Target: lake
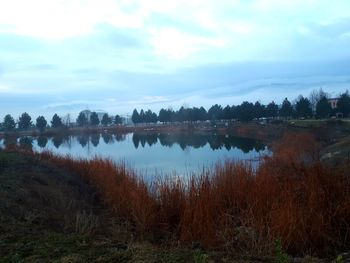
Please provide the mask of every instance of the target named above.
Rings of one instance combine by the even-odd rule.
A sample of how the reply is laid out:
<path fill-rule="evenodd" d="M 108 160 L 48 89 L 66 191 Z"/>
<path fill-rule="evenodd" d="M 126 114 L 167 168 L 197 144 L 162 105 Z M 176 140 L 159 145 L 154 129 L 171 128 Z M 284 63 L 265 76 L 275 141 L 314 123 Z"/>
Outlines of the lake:
<path fill-rule="evenodd" d="M 3 148 L 10 144 L 16 143 L 24 147 L 38 151 L 48 150 L 61 155 L 69 154 L 74 157 L 79 158 L 92 158 L 95 156 L 109 158 L 117 162 L 123 162 L 127 165 L 146 177 L 152 176 L 171 175 L 185 176 L 197 171 L 212 167 L 214 164 L 228 160 L 242 160 L 251 161 L 253 165 L 256 165 L 260 157 L 270 152 L 262 142 L 252 139 L 242 138 L 229 135 L 205 134 L 138 134 L 134 133 L 122 134 L 115 134 L 103 133 L 101 134 L 85 134 L 72 136 L 36 137 L 25 137 L 14 139 L 7 138 L 0 141 L 0 144 Z"/>

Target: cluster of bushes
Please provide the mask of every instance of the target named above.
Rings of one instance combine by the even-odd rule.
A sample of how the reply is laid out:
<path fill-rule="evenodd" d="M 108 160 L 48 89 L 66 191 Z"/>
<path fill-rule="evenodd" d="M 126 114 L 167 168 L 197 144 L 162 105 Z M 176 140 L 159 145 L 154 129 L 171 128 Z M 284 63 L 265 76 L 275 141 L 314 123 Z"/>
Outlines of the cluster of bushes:
<path fill-rule="evenodd" d="M 276 240 L 280 242 L 283 248 L 290 254 L 299 255 L 311 254 L 320 256 L 340 252 L 350 247 L 350 195 L 349 166 L 333 168 L 327 166 L 319 160 L 318 144 L 310 134 L 291 134 L 285 136 L 282 144 L 276 146 L 273 156 L 263 158 L 260 166 L 254 169 L 246 163 L 225 162 L 211 171 L 205 171 L 189 178 L 170 178 L 148 183 L 122 165 L 115 165 L 112 161 L 96 158 L 92 160 L 74 160 L 68 157 L 60 157 L 47 153 L 40 154 L 40 158 L 51 161 L 73 170 L 86 178 L 99 189 L 102 197 L 114 211 L 115 215 L 132 225 L 135 233 L 141 239 L 156 242 L 164 242 L 188 244 L 196 244 L 208 248 L 218 248 L 258 255 L 273 253 Z"/>

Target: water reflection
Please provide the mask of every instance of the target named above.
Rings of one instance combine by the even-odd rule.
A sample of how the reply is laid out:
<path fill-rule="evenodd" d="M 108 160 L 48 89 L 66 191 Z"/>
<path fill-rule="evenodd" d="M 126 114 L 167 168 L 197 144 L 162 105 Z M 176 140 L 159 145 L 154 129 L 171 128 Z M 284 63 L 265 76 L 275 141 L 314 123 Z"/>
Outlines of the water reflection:
<path fill-rule="evenodd" d="M 92 158 L 95 156 L 99 156 L 103 158 L 109 158 L 117 162 L 125 162 L 133 168 L 137 169 L 142 175 L 146 174 L 150 176 L 169 175 L 175 171 L 177 175 L 188 175 L 193 172 L 200 170 L 204 167 L 208 167 L 226 159 L 245 160 L 250 160 L 254 161 L 258 160 L 261 155 L 269 152 L 264 144 L 256 140 L 236 137 L 228 135 L 204 134 L 159 134 L 155 133 L 151 134 L 138 133 L 120 134 L 103 133 L 101 134 L 58 135 L 49 137 L 42 136 L 38 137 L 24 137 L 20 138 L 12 137 L 5 137 L 0 142 L 0 148 L 4 147 L 9 148 L 13 146 L 19 146 L 29 151 L 33 150 L 36 151 L 49 150 L 62 155 L 68 154 L 73 157 L 80 158 Z"/>
<path fill-rule="evenodd" d="M 205 134 L 144 134 L 134 133 L 132 136 L 132 143 L 135 149 L 148 147 L 158 144 L 162 146 L 171 148 L 175 145 L 177 145 L 184 151 L 190 147 L 195 149 L 199 149 L 208 145 L 213 151 L 223 149 L 229 150 L 236 148 L 240 150 L 244 153 L 248 153 L 253 150 L 257 152 L 263 151 L 265 150 L 265 146 L 262 142 L 252 139 L 238 137 L 227 135 Z M 115 134 L 104 133 L 100 134 L 81 134 L 77 136 L 57 135 L 50 138 L 43 136 L 36 138 L 38 147 L 45 148 L 50 140 L 56 149 L 60 148 L 64 142 L 71 149 L 71 141 L 76 140 L 81 146 L 83 148 L 90 144 L 95 147 L 99 147 L 101 136 L 104 144 L 112 144 L 125 141 L 127 134 Z M 16 137 L 5 137 L 3 141 L 4 148 L 7 148 L 13 145 L 18 145 L 30 151 L 33 147 L 33 138 L 29 137 L 21 137 L 18 141 Z"/>
<path fill-rule="evenodd" d="M 177 143 L 184 151 L 187 147 L 191 147 L 197 149 L 204 147 L 208 144 L 212 150 L 218 150 L 224 148 L 229 151 L 234 148 L 237 148 L 241 150 L 245 153 L 247 153 L 253 150 L 257 151 L 257 152 L 265 150 L 265 145 L 257 140 L 226 135 L 216 135 L 198 134 L 194 135 L 182 134 L 133 134 L 132 140 L 135 148 L 137 149 L 140 146 L 144 148 L 146 144 L 151 147 L 153 145 L 159 142 L 162 146 L 171 147 Z"/>
<path fill-rule="evenodd" d="M 89 141 L 89 136 L 85 134 L 81 135 L 80 134 L 77 138 L 78 143 L 84 148 L 88 143 Z"/>
<path fill-rule="evenodd" d="M 48 142 L 48 138 L 44 136 L 40 136 L 39 138 L 38 136 L 37 142 L 39 147 L 41 148 L 45 148 Z"/>
<path fill-rule="evenodd" d="M 113 136 L 111 134 L 107 133 L 103 133 L 102 136 L 102 138 L 105 144 L 113 143 L 114 141 Z"/>
<path fill-rule="evenodd" d="M 33 139 L 29 137 L 21 137 L 19 140 L 19 146 L 23 149 L 28 151 L 32 151 L 33 147 Z"/>
<path fill-rule="evenodd" d="M 90 140 L 93 146 L 96 147 L 99 145 L 100 139 L 100 134 L 92 134 L 90 138 Z"/>

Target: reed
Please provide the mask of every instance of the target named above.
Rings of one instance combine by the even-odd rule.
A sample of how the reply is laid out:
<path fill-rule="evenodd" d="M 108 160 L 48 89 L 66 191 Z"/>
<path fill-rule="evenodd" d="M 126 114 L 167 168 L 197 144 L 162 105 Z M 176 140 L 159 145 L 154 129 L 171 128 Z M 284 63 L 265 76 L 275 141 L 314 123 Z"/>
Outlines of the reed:
<path fill-rule="evenodd" d="M 286 251 L 294 255 L 312 254 L 321 256 L 344 250 L 350 246 L 350 191 L 349 166 L 329 167 L 319 160 L 319 144 L 308 134 L 286 135 L 275 148 L 273 155 L 262 159 L 260 166 L 254 170 L 248 163 L 228 161 L 218 165 L 211 171 L 205 171 L 186 180 L 158 180 L 150 184 L 146 183 L 132 171 L 121 165 L 116 165 L 113 161 L 99 158 L 88 160 L 56 156 L 48 152 L 34 153 L 44 160 L 48 160 L 74 171 L 97 187 L 102 198 L 113 210 L 115 215 L 130 223 L 140 239 L 156 242 L 167 241 L 175 241 L 184 244 L 197 244 L 206 248 L 222 248 L 256 254 L 269 254 L 273 252 L 276 240 L 279 240 Z"/>

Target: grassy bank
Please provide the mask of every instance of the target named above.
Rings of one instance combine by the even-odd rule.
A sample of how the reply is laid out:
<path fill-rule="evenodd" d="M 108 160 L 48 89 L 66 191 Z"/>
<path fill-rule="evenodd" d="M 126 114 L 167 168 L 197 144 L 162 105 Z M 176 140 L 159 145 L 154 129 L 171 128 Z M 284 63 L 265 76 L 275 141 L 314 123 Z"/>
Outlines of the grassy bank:
<path fill-rule="evenodd" d="M 91 261 L 109 262 L 117 259 L 121 262 L 135 262 L 138 258 L 142 262 L 208 262 L 211 258 L 215 262 L 235 262 L 234 258 L 248 258 L 247 262 L 251 262 L 253 258 L 282 260 L 287 252 L 292 257 L 311 256 L 331 259 L 350 248 L 350 166 L 346 161 L 334 167 L 320 162 L 320 145 L 313 135 L 305 133 L 284 135 L 282 142 L 274 147 L 274 156 L 264 158 L 259 168 L 255 170 L 246 163 L 229 162 L 198 174 L 187 180 L 166 179 L 146 183 L 132 171 L 111 161 L 97 158 L 89 161 L 56 156 L 50 153 L 14 152 L 0 152 L 1 199 L 0 206 L 1 262 L 42 261 L 84 262 Z"/>
<path fill-rule="evenodd" d="M 88 249 L 86 257 L 97 255 L 114 247 L 114 239 L 123 244 L 120 253 L 127 253 L 139 242 L 152 244 L 144 251 L 140 249 L 146 258 L 150 250 L 154 256 L 160 253 L 179 253 L 179 262 L 194 262 L 196 253 L 203 254 L 203 261 L 209 257 L 223 258 L 246 257 L 271 258 L 276 257 L 276 247 L 294 257 L 302 257 L 309 255 L 325 258 L 333 258 L 350 247 L 350 186 L 349 173 L 350 167 L 346 162 L 334 168 L 320 162 L 320 146 L 312 135 L 304 133 L 285 135 L 282 142 L 274 147 L 274 156 L 265 158 L 258 169 L 254 170 L 248 164 L 229 162 L 210 171 L 205 171 L 187 180 L 159 180 L 148 184 L 131 171 L 110 161 L 97 158 L 93 160 L 74 160 L 68 157 L 59 157 L 49 153 L 27 153 L 16 159 L 18 155 L 6 153 L 1 159 L 3 187 L 7 192 L 6 179 L 12 187 L 12 193 L 34 194 L 35 211 L 46 211 L 45 207 L 40 207 L 41 202 L 49 200 L 52 211 L 42 217 L 47 219 L 38 225 L 59 234 L 59 238 L 73 238 L 79 253 L 81 244 L 92 246 L 97 234 L 109 240 L 106 247 Z M 12 216 L 16 220 L 21 217 L 20 222 L 14 223 L 14 227 L 30 218 L 36 218 L 36 214 L 27 216 L 34 211 L 27 205 L 21 205 L 23 198 L 11 198 L 17 202 L 1 207 L 6 211 L 13 206 L 21 208 L 21 212 Z M 12 183 L 15 178 L 33 179 L 40 187 L 32 189 L 31 185 Z M 7 245 L 9 241 L 4 242 L 0 245 L 7 248 L 9 256 L 18 249 Z M 70 200 L 81 200 L 69 212 L 65 211 L 69 205 Z M 26 228 L 18 228 L 17 235 L 9 240 L 22 240 L 21 234 Z M 83 189 L 78 195 L 66 194 L 71 189 Z M 31 249 L 37 253 L 36 248 L 41 245 L 34 242 Z M 115 236 L 108 234 L 117 230 L 121 232 Z M 120 241 L 121 233 L 129 237 Z M 98 218 L 99 227 L 95 226 L 94 218 Z M 84 218 L 82 227 L 78 218 Z M 85 189 L 95 189 L 97 193 L 89 191 Z M 15 158 L 16 162 L 11 164 L 11 158 Z M 56 189 L 63 189 L 59 195 Z M 50 196 L 56 193 L 61 197 Z M 72 242 L 67 240 L 70 248 Z M 11 177 L 11 169 L 15 169 Z M 54 213 L 57 217 L 50 218 Z M 8 161 L 6 156 L 12 156 Z M 63 220 L 63 215 L 69 218 Z M 68 255 L 74 252 L 64 252 Z M 213 256 L 216 252 L 219 256 Z"/>
<path fill-rule="evenodd" d="M 111 209 L 105 206 L 94 186 L 88 184 L 84 178 L 70 169 L 65 168 L 41 156 L 20 152 L 0 152 L 0 262 L 100 262 L 207 262 L 207 259 L 214 258 L 220 260 L 228 256 L 221 254 L 210 254 L 198 248 L 197 249 L 163 246 L 138 241 L 132 228 L 128 223 L 111 213 Z"/>

